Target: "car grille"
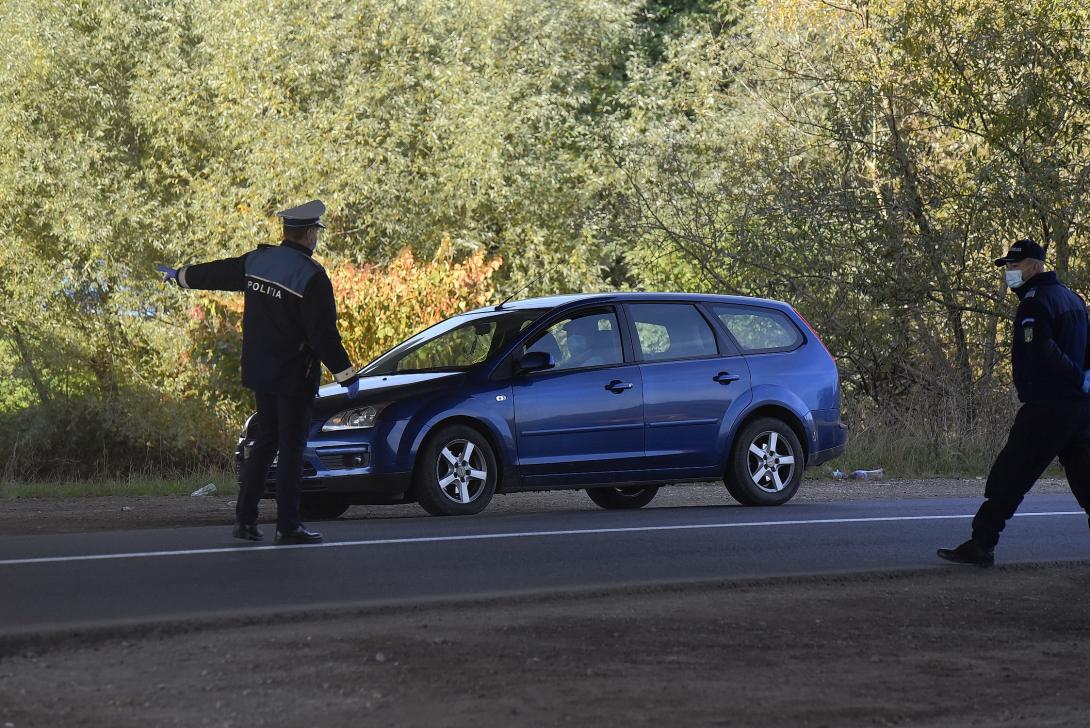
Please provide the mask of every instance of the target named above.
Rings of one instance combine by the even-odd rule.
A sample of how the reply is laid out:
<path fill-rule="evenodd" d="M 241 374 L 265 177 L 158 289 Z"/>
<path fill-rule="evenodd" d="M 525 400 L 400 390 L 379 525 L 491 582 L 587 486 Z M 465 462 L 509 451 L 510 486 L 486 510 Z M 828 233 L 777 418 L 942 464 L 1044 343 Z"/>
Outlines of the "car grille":
<path fill-rule="evenodd" d="M 324 448 L 319 448 L 317 452 L 318 458 L 323 468 L 329 470 L 341 470 L 368 467 L 370 463 L 369 447 L 363 446 Z M 241 478 L 241 467 L 249 453 L 249 446 L 251 441 L 241 442 L 236 452 L 236 461 L 238 465 L 239 474 Z M 314 477 L 317 473 L 315 466 L 308 461 L 304 461 L 302 472 L 302 477 Z M 274 460 L 267 474 L 267 480 L 275 480 L 277 469 L 277 460 Z"/>
<path fill-rule="evenodd" d="M 302 470 L 302 477 L 308 477 L 315 476 L 317 473 L 315 467 L 308 462 L 304 462 Z M 277 472 L 277 466 L 273 464 L 270 468 L 267 475 L 267 479 L 275 479 Z"/>
<path fill-rule="evenodd" d="M 368 449 L 354 448 L 350 450 L 339 449 L 331 450 L 326 450 L 319 448 L 317 452 L 318 457 L 324 468 L 333 470 L 368 467 L 370 463 Z"/>

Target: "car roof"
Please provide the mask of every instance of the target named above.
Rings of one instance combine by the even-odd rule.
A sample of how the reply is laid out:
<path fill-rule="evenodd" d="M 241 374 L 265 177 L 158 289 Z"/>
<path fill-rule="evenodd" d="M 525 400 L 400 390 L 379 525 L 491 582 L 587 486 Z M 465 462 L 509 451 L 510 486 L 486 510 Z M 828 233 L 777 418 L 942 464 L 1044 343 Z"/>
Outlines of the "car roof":
<path fill-rule="evenodd" d="M 672 292 L 602 292 L 559 295 L 503 302 L 502 308 L 495 306 L 482 307 L 465 313 L 479 313 L 498 310 L 535 309 L 552 309 L 575 304 L 596 302 L 598 303 L 672 301 L 705 302 L 732 304 L 751 304 L 764 305 L 776 308 L 790 308 L 787 304 L 777 300 L 743 296 L 696 293 Z"/>

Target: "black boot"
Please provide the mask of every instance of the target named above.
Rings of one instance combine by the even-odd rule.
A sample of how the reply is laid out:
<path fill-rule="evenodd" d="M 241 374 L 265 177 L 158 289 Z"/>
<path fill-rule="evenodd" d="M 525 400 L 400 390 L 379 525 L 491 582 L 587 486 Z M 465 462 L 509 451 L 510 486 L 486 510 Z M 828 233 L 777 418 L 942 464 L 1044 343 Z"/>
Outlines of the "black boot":
<path fill-rule="evenodd" d="M 259 541 L 263 541 L 263 533 L 257 528 L 256 524 L 248 524 L 236 523 L 232 533 L 233 537 L 244 540 Z"/>
<path fill-rule="evenodd" d="M 318 543 L 323 540 L 321 533 L 309 531 L 302 525 L 300 525 L 286 532 L 277 531 L 275 541 L 278 544 L 309 544 Z"/>
<path fill-rule="evenodd" d="M 974 540 L 970 539 L 954 549 L 937 549 L 937 556 L 947 560 L 956 563 L 988 567 L 994 565 L 994 554 L 992 550 L 986 549 Z"/>

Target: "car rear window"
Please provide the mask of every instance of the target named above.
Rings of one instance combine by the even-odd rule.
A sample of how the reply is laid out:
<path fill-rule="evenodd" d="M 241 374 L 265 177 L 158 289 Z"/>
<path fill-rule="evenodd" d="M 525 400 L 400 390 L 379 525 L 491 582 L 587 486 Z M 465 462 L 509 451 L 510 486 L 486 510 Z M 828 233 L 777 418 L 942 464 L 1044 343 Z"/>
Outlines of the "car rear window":
<path fill-rule="evenodd" d="M 632 304 L 628 308 L 636 329 L 639 346 L 643 360 L 658 360 L 714 356 L 718 354 L 714 333 L 706 320 L 694 306 L 686 304 Z"/>
<path fill-rule="evenodd" d="M 801 333 L 785 314 L 776 310 L 756 307 L 713 305 L 712 310 L 727 328 L 745 352 L 787 351 L 796 348 L 802 341 Z"/>

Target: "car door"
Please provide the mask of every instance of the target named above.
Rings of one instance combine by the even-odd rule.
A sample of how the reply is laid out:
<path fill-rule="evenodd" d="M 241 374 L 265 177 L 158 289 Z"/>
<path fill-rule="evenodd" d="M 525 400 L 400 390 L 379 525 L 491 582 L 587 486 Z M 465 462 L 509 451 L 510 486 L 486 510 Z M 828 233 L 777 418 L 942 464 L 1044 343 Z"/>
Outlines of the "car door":
<path fill-rule="evenodd" d="M 517 451 L 523 485 L 528 487 L 623 480 L 643 466 L 643 386 L 638 365 L 625 355 L 620 322 L 614 307 L 598 307 L 564 315 L 521 347 L 519 353 L 538 351 L 550 353 L 556 363 L 552 369 L 515 375 L 512 385 Z"/>
<path fill-rule="evenodd" d="M 630 325 L 635 354 L 639 361 L 644 386 L 645 462 L 650 474 L 660 477 L 720 476 L 725 462 L 725 434 L 732 419 L 749 401 L 750 373 L 746 362 L 725 336 L 719 335 L 702 310 L 692 303 L 629 303 L 625 308 Z"/>

